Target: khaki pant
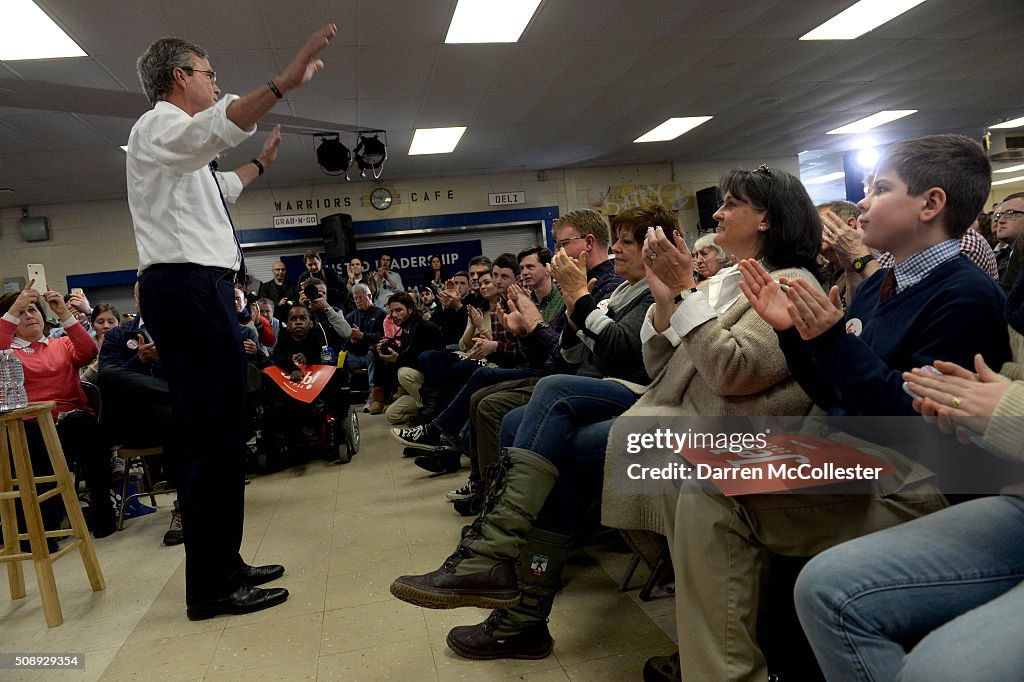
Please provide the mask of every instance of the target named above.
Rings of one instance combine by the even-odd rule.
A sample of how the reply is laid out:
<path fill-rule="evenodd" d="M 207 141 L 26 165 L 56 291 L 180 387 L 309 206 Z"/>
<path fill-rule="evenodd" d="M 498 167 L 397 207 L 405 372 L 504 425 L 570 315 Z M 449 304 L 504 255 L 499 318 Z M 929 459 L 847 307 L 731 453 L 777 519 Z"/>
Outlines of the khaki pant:
<path fill-rule="evenodd" d="M 530 377 L 500 383 L 477 390 L 470 398 L 470 417 L 471 429 L 469 457 L 474 466 L 482 475 L 488 465 L 497 458 L 499 447 L 499 436 L 502 418 L 510 411 L 527 403 L 533 392 L 534 387 L 541 377 Z"/>
<path fill-rule="evenodd" d="M 420 394 L 425 378 L 421 371 L 409 367 L 402 367 L 397 370 L 397 376 L 399 384 L 413 399 L 417 406 L 422 406 Z"/>
<path fill-rule="evenodd" d="M 661 498 L 675 574 L 677 628 L 684 681 L 767 681 L 766 662 L 756 642 L 757 618 L 762 572 L 769 552 L 790 556 L 812 556 L 838 543 L 920 517 L 948 506 L 943 496 L 934 494 L 878 496 L 805 494 L 730 497 L 702 491 L 700 481 L 683 481 L 683 492 L 668 492 Z"/>

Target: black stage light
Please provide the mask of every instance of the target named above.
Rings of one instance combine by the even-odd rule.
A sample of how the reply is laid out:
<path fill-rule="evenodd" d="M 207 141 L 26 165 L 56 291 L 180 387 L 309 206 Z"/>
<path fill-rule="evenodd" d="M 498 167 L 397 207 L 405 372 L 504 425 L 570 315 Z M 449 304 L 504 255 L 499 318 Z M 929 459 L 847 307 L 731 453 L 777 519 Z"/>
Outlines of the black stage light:
<path fill-rule="evenodd" d="M 348 180 L 347 172 L 352 160 L 352 154 L 349 149 L 342 144 L 337 134 L 324 136 L 316 151 L 318 163 L 325 174 L 338 175 L 345 173 Z"/>
<path fill-rule="evenodd" d="M 357 145 L 354 150 L 354 159 L 360 170 L 360 176 L 365 177 L 367 169 L 371 171 L 375 179 L 379 179 L 383 169 L 383 165 L 387 158 L 386 142 L 380 140 L 377 133 L 373 133 L 372 137 L 367 134 L 360 134 Z"/>

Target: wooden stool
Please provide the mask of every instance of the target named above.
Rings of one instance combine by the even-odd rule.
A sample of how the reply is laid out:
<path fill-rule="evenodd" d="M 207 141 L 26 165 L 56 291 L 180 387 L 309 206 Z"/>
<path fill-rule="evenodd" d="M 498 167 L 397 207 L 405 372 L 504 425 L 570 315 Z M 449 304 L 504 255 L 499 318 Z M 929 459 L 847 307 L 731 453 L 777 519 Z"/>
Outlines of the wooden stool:
<path fill-rule="evenodd" d="M 6 562 L 12 600 L 23 598 L 26 593 L 21 562 L 30 560 L 34 562 L 46 622 L 49 627 L 61 626 L 63 618 L 51 564 L 74 549 L 78 549 L 93 592 L 105 589 L 105 583 L 65 459 L 51 413 L 55 408 L 55 402 L 31 403 L 25 408 L 0 414 L 0 518 L 4 531 L 4 545 L 0 555 L 0 562 Z M 37 418 L 54 474 L 49 476 L 34 476 L 23 420 L 28 417 Z M 61 496 L 72 527 L 68 530 L 45 530 L 39 503 L 57 495 Z M 47 538 L 73 536 L 73 541 L 52 555 L 48 551 Z M 14 501 L 20 497 L 28 533 L 18 533 Z M 42 494 L 37 493 L 38 483 L 57 483 L 56 487 Z M 21 552 L 19 541 L 28 539 L 32 553 Z"/>

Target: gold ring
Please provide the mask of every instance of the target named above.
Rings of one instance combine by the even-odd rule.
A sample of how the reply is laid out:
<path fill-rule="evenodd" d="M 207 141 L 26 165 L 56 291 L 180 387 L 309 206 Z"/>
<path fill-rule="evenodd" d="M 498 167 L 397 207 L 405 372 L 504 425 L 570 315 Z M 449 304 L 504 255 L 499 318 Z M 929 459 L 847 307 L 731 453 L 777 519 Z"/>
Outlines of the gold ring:
<path fill-rule="evenodd" d="M 954 408 L 959 408 L 962 403 L 962 397 L 954 395 L 951 399 L 951 406 Z"/>
<path fill-rule="evenodd" d="M 651 251 L 651 252 L 648 257 L 650 261 L 655 261 L 658 255 L 656 251 Z"/>

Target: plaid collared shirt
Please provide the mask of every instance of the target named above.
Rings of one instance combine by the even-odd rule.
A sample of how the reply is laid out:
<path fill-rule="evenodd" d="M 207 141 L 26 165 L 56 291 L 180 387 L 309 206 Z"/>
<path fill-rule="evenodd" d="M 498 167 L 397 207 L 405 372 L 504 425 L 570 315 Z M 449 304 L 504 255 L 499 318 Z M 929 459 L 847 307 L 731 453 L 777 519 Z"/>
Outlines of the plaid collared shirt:
<path fill-rule="evenodd" d="M 510 366 L 514 361 L 518 355 L 519 346 L 517 337 L 505 327 L 501 323 L 498 314 L 498 308 L 501 304 L 499 301 L 492 309 L 488 311 L 492 339 L 498 343 L 498 347 L 495 353 L 502 356 L 500 359 L 496 360 L 497 364 L 504 366 Z"/>
<path fill-rule="evenodd" d="M 959 250 L 995 281 L 999 281 L 1000 275 L 997 265 L 996 254 L 981 234 L 972 229 L 968 229 L 959 243 Z M 877 261 L 881 267 L 894 267 L 895 261 L 891 253 L 882 253 Z M 903 288 L 901 283 L 899 289 Z"/>
<path fill-rule="evenodd" d="M 950 239 L 923 250 L 913 255 L 903 262 L 893 264 L 893 268 L 897 283 L 896 294 L 922 281 L 933 270 L 941 264 L 960 255 L 960 241 Z"/>

